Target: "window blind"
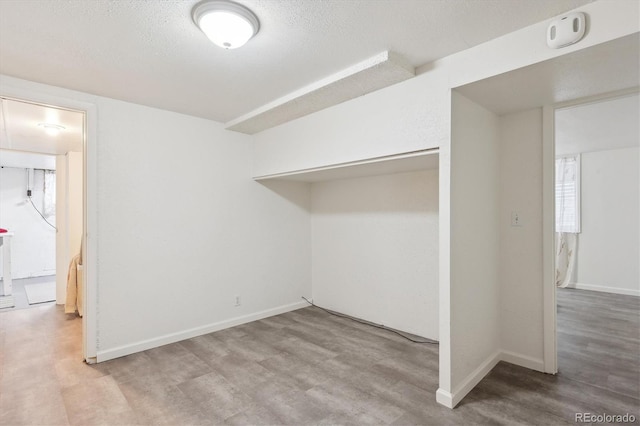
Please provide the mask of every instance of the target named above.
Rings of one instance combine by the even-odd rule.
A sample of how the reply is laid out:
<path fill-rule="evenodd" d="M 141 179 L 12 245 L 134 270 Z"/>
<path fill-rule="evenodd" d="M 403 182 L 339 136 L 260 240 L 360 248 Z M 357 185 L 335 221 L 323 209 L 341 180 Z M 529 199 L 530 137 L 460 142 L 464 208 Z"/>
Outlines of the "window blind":
<path fill-rule="evenodd" d="M 556 232 L 576 233 L 580 233 L 580 155 L 573 155 L 556 159 L 556 177 L 555 190 L 556 212 Z"/>

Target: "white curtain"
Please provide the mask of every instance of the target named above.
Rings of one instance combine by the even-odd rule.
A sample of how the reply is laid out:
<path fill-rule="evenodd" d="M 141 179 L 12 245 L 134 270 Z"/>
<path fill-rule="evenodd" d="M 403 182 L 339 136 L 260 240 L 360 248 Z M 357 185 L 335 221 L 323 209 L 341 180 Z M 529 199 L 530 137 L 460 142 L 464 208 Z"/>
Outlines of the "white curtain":
<path fill-rule="evenodd" d="M 562 233 L 556 233 L 556 285 L 559 287 L 566 287 L 573 282 L 573 273 L 575 266 L 576 252 L 577 246 L 578 234 L 574 233 L 560 232 Z"/>
<path fill-rule="evenodd" d="M 579 156 L 570 156 L 556 159 L 556 180 L 555 184 L 556 202 L 556 285 L 560 287 L 566 287 L 573 282 L 573 273 L 576 261 L 576 252 L 578 244 L 578 234 L 580 230 L 579 188 L 580 160 Z"/>

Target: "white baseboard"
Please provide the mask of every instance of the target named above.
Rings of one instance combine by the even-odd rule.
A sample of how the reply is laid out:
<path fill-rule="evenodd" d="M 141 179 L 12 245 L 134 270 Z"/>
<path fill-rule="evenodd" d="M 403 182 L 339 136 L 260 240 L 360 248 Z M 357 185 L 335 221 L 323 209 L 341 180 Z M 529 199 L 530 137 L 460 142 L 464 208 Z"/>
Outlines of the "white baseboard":
<path fill-rule="evenodd" d="M 150 339 L 97 352 L 97 362 L 101 362 L 169 344 L 232 327 L 276 315 L 288 312 L 309 306 L 307 302 L 301 301 L 239 317 L 233 318 L 215 323 L 157 337 Z"/>
<path fill-rule="evenodd" d="M 449 408 L 453 408 L 479 383 L 496 365 L 501 359 L 502 352 L 497 351 L 483 362 L 478 368 L 468 375 L 456 389 L 451 393 L 440 388 L 436 393 L 436 398 L 437 402 Z"/>
<path fill-rule="evenodd" d="M 454 408 L 453 401 L 453 395 L 449 392 L 439 388 L 436 393 L 436 400 L 439 404 L 443 405 L 448 408 Z"/>
<path fill-rule="evenodd" d="M 567 286 L 567 288 L 573 288 L 581 290 L 588 290 L 592 291 L 612 293 L 617 294 L 637 296 L 640 297 L 640 290 L 622 288 L 588 284 L 580 283 L 572 283 Z"/>
<path fill-rule="evenodd" d="M 452 393 L 440 388 L 436 391 L 436 401 L 441 404 L 449 408 L 454 408 L 500 361 L 508 362 L 520 366 L 542 372 L 544 372 L 544 364 L 543 360 L 534 358 L 508 351 L 498 351 L 483 362 L 479 367 L 466 377 L 460 385 Z"/>
<path fill-rule="evenodd" d="M 501 360 L 509 363 L 530 369 L 541 372 L 545 372 L 544 366 L 544 362 L 542 359 L 538 359 L 531 357 L 519 354 L 509 351 L 501 351 Z"/>

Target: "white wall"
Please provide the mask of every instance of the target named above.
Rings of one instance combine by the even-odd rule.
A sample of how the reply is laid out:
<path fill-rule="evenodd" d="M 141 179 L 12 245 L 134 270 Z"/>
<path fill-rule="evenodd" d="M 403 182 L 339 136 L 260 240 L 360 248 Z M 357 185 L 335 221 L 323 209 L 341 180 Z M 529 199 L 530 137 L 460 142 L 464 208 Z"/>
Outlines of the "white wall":
<path fill-rule="evenodd" d="M 56 163 L 55 156 L 51 155 L 42 154 L 8 150 L 4 149 L 0 149 L 0 166 L 4 167 L 33 168 L 51 170 L 56 170 Z"/>
<path fill-rule="evenodd" d="M 501 324 L 501 345 L 508 361 L 543 371 L 543 304 L 542 215 L 542 108 L 500 116 L 500 200 L 499 223 L 500 240 Z M 521 226 L 511 226 L 511 212 L 517 212 L 521 221 Z"/>
<path fill-rule="evenodd" d="M 68 226 L 68 253 L 70 258 L 79 253 L 81 248 L 81 242 L 83 231 L 83 154 L 80 152 L 67 152 L 67 182 Z"/>
<path fill-rule="evenodd" d="M 100 119 L 99 126 L 98 176 L 99 234 L 98 238 L 100 354 L 145 340 L 192 330 L 197 333 L 238 317 L 254 315 L 263 311 L 299 306 L 301 295 L 310 295 L 310 223 L 307 188 L 291 184 L 275 188 L 288 198 L 250 179 L 251 138 L 224 130 L 219 123 L 108 99 L 98 99 Z M 242 305 L 234 308 L 235 294 L 241 297 Z"/>
<path fill-rule="evenodd" d="M 473 188 L 458 193 L 449 180 L 468 160 L 449 150 L 450 88 L 559 56 L 639 31 L 637 1 L 599 1 L 580 8 L 590 16 L 590 31 L 580 43 L 556 51 L 545 47 L 544 35 L 548 22 L 542 22 L 420 68 L 421 75 L 408 81 L 282 125 L 254 136 L 252 170 L 246 159 L 251 155 L 250 138 L 225 132 L 217 123 L 0 76 L 0 92 L 9 86 L 96 104 L 98 112 L 98 244 L 99 328 L 102 356 L 120 354 L 210 329 L 211 325 L 228 324 L 230 319 L 283 305 L 310 291 L 310 234 L 305 187 L 263 187 L 248 180 L 247 176 L 283 172 L 440 146 L 440 341 L 440 388 L 452 392 L 452 385 L 495 343 L 493 331 L 488 341 L 469 341 L 464 349 L 472 352 L 469 359 L 451 361 L 460 349 L 455 318 L 467 312 L 449 282 L 449 274 L 468 265 L 458 253 L 459 236 L 449 236 L 454 229 L 454 220 L 475 224 L 476 209 L 450 214 L 449 197 L 451 188 L 451 208 L 466 204 L 455 197 L 475 197 Z M 259 300 L 238 309 L 230 307 L 229 298 L 239 290 L 260 296 Z M 188 191 L 199 176 L 211 186 Z M 490 285 L 491 269 L 480 278 L 483 285 Z M 492 304 L 492 287 L 488 295 L 479 309 Z M 168 203 L 165 193 L 177 194 L 176 203 Z M 288 199 L 272 191 L 289 192 Z M 491 192 L 491 185 L 482 186 L 484 192 Z M 162 232 L 169 223 L 172 233 Z M 488 324 L 494 319 L 480 315 Z M 184 291 L 177 297 L 176 285 Z M 139 309 L 152 299 L 146 310 Z"/>
<path fill-rule="evenodd" d="M 225 130 L 216 122 L 12 78 L 0 75 L 0 93 L 15 96 L 26 93 L 41 99 L 54 96 L 95 105 L 97 112 L 97 152 L 87 154 L 97 155 L 97 187 L 91 196 L 97 196 L 97 287 L 98 360 L 103 360 L 193 336 L 259 317 L 301 307 L 300 296 L 311 296 L 309 191 L 307 186 L 294 183 L 262 185 L 251 180 L 251 137 Z M 234 308 L 235 295 L 241 295 L 242 305 Z"/>
<path fill-rule="evenodd" d="M 639 148 L 628 148 L 582 153 L 581 158 L 581 221 L 582 231 L 579 235 L 576 264 L 576 287 L 592 290 L 603 291 L 640 296 L 639 245 L 640 221 L 639 198 L 640 191 L 639 160 Z"/>
<path fill-rule="evenodd" d="M 254 155 L 253 176 L 261 176 L 294 171 L 442 146 L 449 143 L 450 111 L 449 107 L 450 89 L 583 49 L 636 32 L 640 29 L 637 19 L 640 3 L 626 0 L 593 2 L 578 9 L 591 16 L 589 32 L 580 42 L 562 49 L 548 49 L 544 35 L 550 20 L 533 25 L 420 67 L 418 76 L 389 87 L 300 118 L 254 135 Z"/>
<path fill-rule="evenodd" d="M 639 249 L 640 215 L 638 207 L 640 187 L 638 172 L 639 165 L 640 125 L 638 118 L 640 114 L 639 96 L 636 92 L 588 103 L 571 106 L 555 111 L 555 139 L 557 156 L 581 153 L 582 200 L 581 207 L 582 231 L 579 235 L 575 270 L 571 286 L 584 289 L 636 295 L 640 295 Z"/>
<path fill-rule="evenodd" d="M 12 242 L 12 275 L 13 279 L 51 275 L 56 273 L 55 256 L 55 243 L 56 231 L 44 222 L 28 200 L 27 193 L 27 168 L 2 167 L 0 171 L 0 227 L 15 233 Z M 32 183 L 32 201 L 43 214 L 43 183 L 44 175 L 41 169 L 32 174 L 35 179 Z M 53 215 L 46 218 L 55 226 L 57 218 Z M 2 272 L 2 265 L 0 261 L 0 275 Z"/>
<path fill-rule="evenodd" d="M 68 252 L 67 223 L 67 159 L 66 155 L 55 155 L 56 167 L 56 183 L 57 187 L 56 198 L 57 233 L 55 243 L 56 277 L 56 304 L 64 304 L 66 301 L 66 290 L 68 269 L 70 260 Z"/>
<path fill-rule="evenodd" d="M 439 400 L 453 406 L 498 362 L 500 353 L 499 292 L 498 258 L 499 253 L 498 208 L 499 199 L 498 178 L 499 121 L 496 115 L 454 91 L 452 95 L 452 116 L 456 118 L 451 127 L 450 214 L 450 348 L 451 377 L 450 389 L 439 388 L 438 393 Z"/>
<path fill-rule="evenodd" d="M 288 172 L 436 147 L 444 143 L 448 136 L 448 93 L 445 74 L 441 69 L 431 73 L 423 75 L 281 125 L 255 135 L 253 176 L 260 176 Z"/>
<path fill-rule="evenodd" d="M 563 156 L 581 153 L 635 147 L 640 146 L 640 94 L 637 91 L 630 93 L 605 99 L 599 99 L 593 102 L 579 104 L 556 110 L 554 114 L 555 128 L 555 156 Z"/>
<path fill-rule="evenodd" d="M 312 184 L 312 285 L 314 302 L 323 307 L 397 329 L 433 339 L 438 339 L 438 170 L 423 171 L 321 182 Z"/>
<path fill-rule="evenodd" d="M 311 167 L 318 167 L 435 147 L 440 147 L 439 233 L 440 239 L 439 285 L 440 313 L 440 385 L 439 402 L 452 406 L 458 399 L 454 387 L 476 361 L 476 377 L 482 377 L 486 366 L 480 359 L 494 348 L 496 336 L 502 336 L 501 324 L 496 323 L 489 342 L 470 340 L 464 350 L 471 353 L 468 359 L 456 361 L 453 366 L 455 329 L 454 316 L 464 315 L 465 302 L 459 301 L 451 282 L 455 270 L 475 266 L 473 257 L 459 257 L 453 244 L 454 212 L 450 211 L 456 200 L 450 197 L 475 197 L 474 188 L 466 188 L 460 195 L 449 180 L 469 159 L 451 152 L 449 129 L 457 126 L 458 117 L 451 111 L 450 98 L 451 88 L 457 87 L 613 40 L 640 31 L 640 23 L 637 19 L 640 3 L 631 1 L 598 1 L 579 8 L 590 17 L 588 34 L 580 42 L 562 49 L 548 49 L 544 37 L 549 21 L 536 24 L 420 67 L 418 76 L 407 81 L 281 125 L 255 135 L 253 175 L 257 176 L 295 171 Z M 532 333 L 531 348 L 522 348 L 532 359 L 514 356 L 507 352 L 503 354 L 508 360 L 535 367 L 543 345 L 538 338 L 543 332 L 543 322 L 533 318 L 543 316 L 543 304 L 532 299 L 527 311 L 529 316 L 520 326 L 514 324 L 512 332 L 524 337 Z M 520 240 L 529 248 L 535 246 L 542 256 L 542 237 L 527 229 Z M 529 186 L 541 185 L 533 189 L 541 193 L 542 164 L 537 169 L 534 162 L 531 177 L 519 176 L 520 180 L 532 179 Z M 542 267 L 538 257 L 519 259 L 526 268 Z M 476 210 L 471 208 L 465 213 L 458 211 L 459 219 L 473 223 Z M 543 225 L 526 213 L 525 218 L 541 230 Z M 526 295 L 512 295 L 521 303 L 526 303 Z M 541 198 L 538 205 L 531 204 L 531 211 L 542 208 Z M 495 211 L 495 220 L 501 217 L 502 208 Z M 541 278 L 535 284 L 542 292 L 543 283 Z M 502 190 L 496 181 L 495 191 Z M 488 182 L 485 190 L 492 191 Z M 495 235 L 500 234 L 496 223 Z M 494 271 L 486 271 L 488 278 Z M 494 319 L 487 317 L 487 324 Z"/>
<path fill-rule="evenodd" d="M 80 252 L 83 227 L 83 154 L 79 152 L 68 152 L 67 154 L 56 156 L 57 170 L 57 203 L 58 231 L 56 241 L 56 264 L 57 268 L 56 281 L 56 304 L 64 304 L 66 300 L 66 292 L 67 276 L 70 260 Z"/>

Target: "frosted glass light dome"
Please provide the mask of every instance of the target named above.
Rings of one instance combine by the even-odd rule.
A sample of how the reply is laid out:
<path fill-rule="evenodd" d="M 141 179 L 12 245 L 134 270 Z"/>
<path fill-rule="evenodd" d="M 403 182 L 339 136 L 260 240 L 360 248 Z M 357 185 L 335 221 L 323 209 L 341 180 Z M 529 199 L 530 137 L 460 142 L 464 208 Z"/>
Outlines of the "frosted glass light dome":
<path fill-rule="evenodd" d="M 200 3 L 195 6 L 193 10 L 193 20 L 197 25 L 214 44 L 226 49 L 234 49 L 243 45 L 255 35 L 259 29 L 259 22 L 257 18 L 249 9 L 239 4 L 222 0 L 214 0 Z"/>

